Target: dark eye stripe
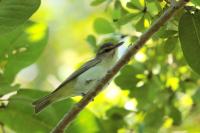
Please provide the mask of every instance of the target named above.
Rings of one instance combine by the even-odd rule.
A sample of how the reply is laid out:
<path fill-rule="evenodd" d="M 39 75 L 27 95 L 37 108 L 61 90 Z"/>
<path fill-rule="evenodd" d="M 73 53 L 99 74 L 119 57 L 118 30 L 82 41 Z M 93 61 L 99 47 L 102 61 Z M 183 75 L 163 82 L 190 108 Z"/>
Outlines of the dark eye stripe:
<path fill-rule="evenodd" d="M 105 53 L 110 51 L 111 50 L 113 49 L 111 48 L 106 48 L 104 49 L 103 49 L 99 52 L 101 53 Z"/>
<path fill-rule="evenodd" d="M 106 43 L 104 44 L 99 48 L 98 53 L 101 54 L 111 51 L 114 47 L 114 44 L 110 43 Z"/>
<path fill-rule="evenodd" d="M 103 52 L 107 52 L 113 49 L 110 48 L 108 49 L 109 48 L 103 50 L 105 51 Z"/>

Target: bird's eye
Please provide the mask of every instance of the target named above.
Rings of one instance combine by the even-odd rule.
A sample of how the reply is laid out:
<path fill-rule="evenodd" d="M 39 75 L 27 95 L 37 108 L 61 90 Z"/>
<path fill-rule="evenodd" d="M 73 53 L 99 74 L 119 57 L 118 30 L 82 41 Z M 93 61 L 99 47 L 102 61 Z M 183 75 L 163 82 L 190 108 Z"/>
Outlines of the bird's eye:
<path fill-rule="evenodd" d="M 104 52 L 108 52 L 112 49 L 105 49 Z"/>

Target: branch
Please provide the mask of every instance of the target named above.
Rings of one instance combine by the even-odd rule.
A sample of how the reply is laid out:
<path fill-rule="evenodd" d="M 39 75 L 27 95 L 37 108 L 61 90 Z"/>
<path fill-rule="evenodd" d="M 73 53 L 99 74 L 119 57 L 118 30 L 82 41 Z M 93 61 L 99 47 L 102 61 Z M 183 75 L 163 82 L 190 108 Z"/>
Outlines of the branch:
<path fill-rule="evenodd" d="M 79 103 L 78 103 L 66 114 L 63 117 L 53 130 L 52 133 L 63 133 L 66 126 L 70 126 L 69 125 L 75 118 L 85 107 L 103 88 L 108 81 L 110 81 L 117 73 L 120 69 L 130 61 L 131 57 L 135 55 L 144 45 L 150 38 L 153 34 L 159 30 L 174 14 L 188 2 L 190 1 L 188 0 L 181 0 L 166 10 L 163 14 L 163 15 L 158 18 L 147 31 L 143 33 L 140 37 L 135 43 L 135 44 L 129 47 L 125 53 L 118 61 L 107 73 L 97 84 L 92 90 L 85 95 Z"/>

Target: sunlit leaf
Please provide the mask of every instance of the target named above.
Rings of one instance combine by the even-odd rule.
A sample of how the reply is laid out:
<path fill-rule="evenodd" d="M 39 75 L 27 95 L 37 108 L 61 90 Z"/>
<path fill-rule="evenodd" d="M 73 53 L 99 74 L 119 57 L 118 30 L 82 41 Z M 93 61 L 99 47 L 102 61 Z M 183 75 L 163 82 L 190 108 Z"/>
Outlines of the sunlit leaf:
<path fill-rule="evenodd" d="M 158 14 L 160 10 L 158 10 L 157 4 L 158 6 L 158 1 L 152 1 L 150 0 L 150 2 L 146 4 L 148 12 L 152 15 L 157 15 Z"/>
<path fill-rule="evenodd" d="M 148 80 L 150 81 L 144 84 L 144 85 L 140 87 L 136 87 L 130 90 L 130 92 L 129 96 L 132 97 L 136 98 L 137 102 L 138 102 L 137 107 L 138 109 L 142 110 L 146 110 L 150 108 L 151 108 L 153 101 L 154 103 L 157 99 L 157 95 L 161 93 L 159 93 L 160 86 L 156 83 L 155 79 L 150 79 L 152 80 Z M 158 102 L 160 102 L 159 100 Z"/>
<path fill-rule="evenodd" d="M 20 26 L 11 32 L 7 34 L 0 36 L 0 65 L 2 61 L 6 63 L 3 67 L 3 74 L 0 82 L 9 83 L 13 81 L 15 76 L 21 69 L 30 65 L 36 61 L 46 46 L 48 33 L 47 30 L 47 26 L 43 24 L 39 24 L 31 22 L 27 22 L 26 24 Z"/>
<path fill-rule="evenodd" d="M 136 24 L 135 27 L 137 31 L 144 31 L 145 29 L 144 23 L 145 19 L 144 14 Z"/>
<path fill-rule="evenodd" d="M 0 3 L 0 34 L 8 32 L 14 29 L 18 26 L 22 24 L 26 21 L 27 21 L 30 16 L 37 10 L 40 4 L 40 0 L 1 0 Z"/>
<path fill-rule="evenodd" d="M 114 9 L 112 12 L 112 17 L 114 22 L 117 21 L 118 21 L 118 20 L 121 16 L 121 10 L 119 9 Z"/>
<path fill-rule="evenodd" d="M 149 28 L 150 24 L 151 24 L 151 20 L 149 16 L 149 14 L 142 14 L 141 18 L 140 19 L 136 24 L 135 26 L 134 24 L 134 26 L 136 30 L 141 32 L 148 28 Z"/>
<path fill-rule="evenodd" d="M 169 117 L 170 118 L 168 118 L 164 121 L 163 126 L 165 128 L 170 128 L 171 127 L 173 123 L 173 119 Z"/>
<path fill-rule="evenodd" d="M 139 81 L 136 77 L 137 73 L 138 74 L 143 72 L 139 69 L 141 69 L 143 68 L 139 68 L 138 70 L 138 68 L 128 65 L 126 66 L 120 71 L 120 75 L 119 76 L 115 78 L 115 83 L 122 89 L 130 89 L 130 90 L 136 87 L 137 82 Z"/>
<path fill-rule="evenodd" d="M 166 86 L 169 87 L 174 91 L 176 91 L 179 87 L 179 78 L 175 77 L 169 77 L 166 82 Z"/>
<path fill-rule="evenodd" d="M 127 7 L 133 9 L 140 10 L 142 9 L 131 2 L 128 2 L 126 5 Z"/>
<path fill-rule="evenodd" d="M 0 97 L 8 93 L 19 90 L 19 87 L 15 86 L 1 85 L 0 88 Z"/>
<path fill-rule="evenodd" d="M 99 34 L 105 34 L 114 32 L 115 30 L 111 23 L 107 20 L 103 18 L 97 18 L 96 20 L 95 18 L 94 25 L 94 30 Z"/>
<path fill-rule="evenodd" d="M 127 14 L 123 16 L 117 21 L 117 24 L 122 25 L 124 25 L 132 21 L 138 14 Z"/>
<path fill-rule="evenodd" d="M 137 7 L 137 9 L 143 10 L 144 6 L 144 5 L 141 4 L 144 2 L 140 2 L 144 0 L 131 0 L 132 6 Z M 129 3 L 129 5 L 130 5 L 130 4 Z"/>
<path fill-rule="evenodd" d="M 97 6 L 101 4 L 107 0 L 93 0 L 91 3 L 92 6 Z"/>
<path fill-rule="evenodd" d="M 200 1 L 198 0 L 192 0 L 191 2 L 199 6 L 200 6 Z"/>
<path fill-rule="evenodd" d="M 188 13 L 188 12 L 183 15 L 180 20 L 179 25 L 179 36 L 183 53 L 186 60 L 189 65 L 196 73 L 200 74 L 200 61 L 199 56 L 200 58 L 200 11 L 196 11 L 194 14 Z"/>
<path fill-rule="evenodd" d="M 97 49 L 96 39 L 95 36 L 91 35 L 88 35 L 86 39 L 86 40 L 92 48 L 94 51 L 95 53 Z"/>

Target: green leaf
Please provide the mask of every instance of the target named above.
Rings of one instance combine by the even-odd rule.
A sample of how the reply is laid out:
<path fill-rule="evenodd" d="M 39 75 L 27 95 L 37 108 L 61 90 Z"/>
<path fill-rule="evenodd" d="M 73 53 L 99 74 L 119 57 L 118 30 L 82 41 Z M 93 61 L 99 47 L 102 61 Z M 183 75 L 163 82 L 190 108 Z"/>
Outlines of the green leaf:
<path fill-rule="evenodd" d="M 198 0 L 192 0 L 191 2 L 195 4 L 196 5 L 200 6 L 200 1 Z"/>
<path fill-rule="evenodd" d="M 198 88 L 195 93 L 192 97 L 195 104 L 200 104 L 200 88 Z"/>
<path fill-rule="evenodd" d="M 160 103 L 161 102 L 157 100 L 157 96 L 161 93 L 159 93 L 160 87 L 156 82 L 156 78 L 154 78 L 150 80 L 142 86 L 140 87 L 136 87 L 131 89 L 129 95 L 131 97 L 137 98 L 136 99 L 138 103 L 137 108 L 141 110 L 149 110 L 147 109 L 151 108 L 152 104 L 156 102 Z"/>
<path fill-rule="evenodd" d="M 9 32 L 14 29 L 18 26 L 22 24 L 27 21 L 32 14 L 37 10 L 40 5 L 40 0 L 1 0 L 0 3 L 0 34 L 2 34 L 8 32 Z"/>
<path fill-rule="evenodd" d="M 153 133 L 158 132 L 158 130 L 162 125 L 164 118 L 163 120 L 164 114 L 164 108 L 154 107 L 153 107 L 149 110 L 148 110 L 147 114 L 145 116 L 144 120 L 145 126 L 145 130 L 149 132 L 149 133 Z"/>
<path fill-rule="evenodd" d="M 174 36 L 176 33 L 177 35 L 177 31 L 173 30 L 167 30 L 163 32 L 162 32 L 159 37 L 162 38 L 166 38 Z"/>
<path fill-rule="evenodd" d="M 145 31 L 145 29 L 149 28 L 150 24 L 151 24 L 151 20 L 149 14 L 145 13 L 146 14 L 140 14 L 142 15 L 140 19 L 135 25 L 136 26 L 134 26 L 136 30 L 141 32 Z"/>
<path fill-rule="evenodd" d="M 125 7 L 123 7 L 121 2 L 118 0 L 114 1 L 112 2 L 114 2 L 113 5 L 114 9 L 120 10 L 120 16 L 123 16 L 127 14 L 128 13 L 130 13 L 125 9 L 123 8 Z"/>
<path fill-rule="evenodd" d="M 131 36 L 131 42 L 135 42 L 138 38 L 137 36 Z"/>
<path fill-rule="evenodd" d="M 92 48 L 94 51 L 95 53 L 97 51 L 97 47 L 96 40 L 95 36 L 91 35 L 88 35 L 86 39 L 86 40 Z"/>
<path fill-rule="evenodd" d="M 114 1 L 114 8 L 117 9 L 122 7 L 122 6 L 121 2 L 117 0 L 118 1 Z"/>
<path fill-rule="evenodd" d="M 162 38 L 162 39 L 171 37 L 175 36 L 178 32 L 176 30 L 166 29 L 166 26 L 162 27 L 158 32 L 156 32 L 153 36 L 154 39 L 158 39 Z"/>
<path fill-rule="evenodd" d="M 179 126 L 182 122 L 182 115 L 180 111 L 175 107 L 173 106 L 170 107 L 170 114 L 169 115 L 172 119 L 173 117 L 173 125 L 175 126 Z"/>
<path fill-rule="evenodd" d="M 55 124 L 55 123 L 58 119 L 55 112 L 54 113 L 54 109 L 50 109 L 46 110 L 38 115 L 35 115 L 33 110 L 33 106 L 30 104 L 35 100 L 33 99 L 38 98 L 42 95 L 47 93 L 37 91 L 29 90 L 20 90 L 17 95 L 16 95 L 11 98 L 9 103 L 7 107 L 5 108 L 0 109 L 0 121 L 16 132 L 25 133 L 28 131 L 31 133 L 32 132 L 49 132 L 51 129 Z M 15 119 L 15 122 L 12 121 L 12 119 Z M 67 108 L 67 107 L 65 104 L 64 106 Z M 22 127 L 22 125 L 27 125 Z"/>
<path fill-rule="evenodd" d="M 98 44 L 102 45 L 106 43 L 111 43 L 115 44 L 119 42 L 118 38 L 111 37 L 107 37 L 107 38 L 102 39 L 100 43 Z"/>
<path fill-rule="evenodd" d="M 178 38 L 176 37 L 171 37 L 167 39 L 164 45 L 164 49 L 165 53 L 169 53 L 168 54 L 172 52 L 175 48 L 178 42 Z"/>
<path fill-rule="evenodd" d="M 121 10 L 119 9 L 114 9 L 112 12 L 112 17 L 114 22 L 117 21 L 118 21 L 118 20 L 121 16 Z"/>
<path fill-rule="evenodd" d="M 152 2 L 149 2 L 145 5 L 147 6 L 147 10 L 152 16 L 156 16 L 158 13 L 159 15 L 160 9 L 158 9 L 157 5 L 159 4 L 158 1 L 150 1 Z"/>
<path fill-rule="evenodd" d="M 1 85 L 0 88 L 0 97 L 8 93 L 19 90 L 19 88 L 20 87 L 16 86 L 11 87 L 13 86 Z"/>
<path fill-rule="evenodd" d="M 72 107 L 74 103 L 73 101 L 69 99 L 55 103 L 47 107 L 45 110 L 38 114 L 34 114 L 33 109 L 32 102 L 36 100 L 38 98 L 47 94 L 46 92 L 39 91 L 27 89 L 28 90 L 20 90 L 17 95 L 13 96 L 10 100 L 9 105 L 5 108 L 1 108 L 0 111 L 0 121 L 13 130 L 13 131 L 21 133 L 27 133 L 27 131 L 30 133 L 36 133 L 34 132 L 43 133 L 50 132 L 65 113 Z M 96 132 L 100 130 L 96 121 L 96 117 L 90 112 L 88 110 L 84 110 L 76 119 L 71 126 L 69 126 L 66 132 L 69 133 L 79 133 L 84 130 L 86 132 Z"/>
<path fill-rule="evenodd" d="M 97 6 L 101 4 L 107 0 L 93 0 L 90 5 L 93 6 Z"/>
<path fill-rule="evenodd" d="M 67 130 L 66 132 L 69 133 L 80 133 L 84 131 L 84 132 L 89 133 L 101 133 L 103 129 L 98 126 L 100 126 L 99 122 L 99 118 L 98 120 L 93 113 L 86 109 L 84 109 L 78 116 L 75 120 Z M 63 106 L 59 106 L 62 107 L 63 110 Z M 56 112 L 59 113 L 59 112 L 60 111 Z"/>
<path fill-rule="evenodd" d="M 142 69 L 141 71 L 139 67 L 139 69 L 130 65 L 126 65 L 120 72 L 120 75 L 115 78 L 115 82 L 117 86 L 118 85 L 121 89 L 128 89 L 130 90 L 136 87 L 137 82 L 139 81 L 136 77 L 137 74 L 142 73 Z"/>
<path fill-rule="evenodd" d="M 111 23 L 107 20 L 103 18 L 97 18 L 96 20 L 95 18 L 94 25 L 94 30 L 99 34 L 106 34 L 114 32 L 115 30 Z"/>
<path fill-rule="evenodd" d="M 138 9 L 143 10 L 144 7 L 145 6 L 141 4 L 140 1 L 136 0 L 131 0 L 132 6 L 136 7 Z M 129 5 L 130 5 L 130 4 L 129 3 Z"/>
<path fill-rule="evenodd" d="M 127 125 L 124 119 L 127 114 L 131 112 L 130 111 L 123 109 L 125 108 L 117 107 L 113 107 L 107 111 L 106 114 L 106 115 L 108 119 L 104 120 L 104 119 L 99 121 L 102 126 L 102 127 L 105 131 L 103 132 L 108 133 L 116 133 L 118 130 L 119 129 L 123 127 L 127 126 Z"/>
<path fill-rule="evenodd" d="M 160 80 L 155 77 L 151 79 L 148 79 L 148 83 L 147 81 L 143 86 L 139 87 L 136 87 L 137 83 L 141 80 L 135 77 L 139 74 L 143 74 L 144 70 L 145 70 L 143 65 L 141 64 L 134 64 L 134 66 L 128 65 L 127 65 L 121 70 L 119 75 L 115 78 L 115 82 L 120 88 L 125 90 L 129 90 L 129 97 L 135 97 L 138 103 L 137 108 L 143 110 L 150 109 L 154 101 L 159 102 L 160 99 L 157 99 L 157 96 L 161 93 L 159 93 L 161 85 L 160 82 Z"/>
<path fill-rule="evenodd" d="M 124 109 L 125 108 L 116 107 L 112 107 L 111 109 L 106 112 L 106 116 L 115 121 L 116 120 L 121 120 L 130 112 Z"/>
<path fill-rule="evenodd" d="M 193 14 L 189 13 L 188 12 L 183 15 L 180 20 L 179 25 L 179 36 L 183 53 L 184 56 L 187 62 L 192 69 L 194 71 L 199 74 L 200 74 L 200 58 L 199 60 L 200 54 L 200 11 L 198 11 Z"/>
<path fill-rule="evenodd" d="M 130 20 L 132 20 L 139 14 L 127 14 L 123 16 L 117 21 L 117 24 L 122 25 L 124 25 L 130 22 L 132 21 Z"/>
<path fill-rule="evenodd" d="M 145 30 L 144 22 L 145 20 L 144 14 L 136 24 L 135 27 L 136 30 L 141 32 Z"/>
<path fill-rule="evenodd" d="M 131 2 L 127 2 L 126 6 L 129 8 L 139 10 L 140 10 L 142 9 Z"/>
<path fill-rule="evenodd" d="M 15 30 L 7 34 L 0 36 L 0 64 L 5 64 L 1 67 L 3 70 L 3 74 L 0 78 L 0 82 L 7 83 L 11 83 L 14 79 L 15 75 L 23 68 L 28 66 L 35 62 L 39 57 L 44 49 L 47 43 L 48 33 L 46 25 L 42 24 L 39 24 L 31 22 L 28 22 L 23 25 L 20 26 Z"/>

